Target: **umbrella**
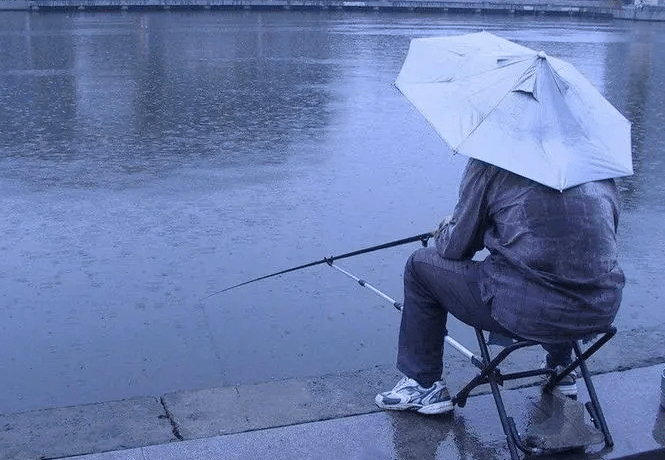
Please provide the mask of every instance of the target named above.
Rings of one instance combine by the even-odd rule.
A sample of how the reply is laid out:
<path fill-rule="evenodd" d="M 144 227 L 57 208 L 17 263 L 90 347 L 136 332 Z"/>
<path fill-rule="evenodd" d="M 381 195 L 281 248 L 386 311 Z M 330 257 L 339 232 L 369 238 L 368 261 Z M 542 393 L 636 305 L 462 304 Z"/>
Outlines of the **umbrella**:
<path fill-rule="evenodd" d="M 454 152 L 490 163 L 553 188 L 561 190 L 586 182 L 632 174 L 630 123 L 571 64 L 509 41 L 487 32 L 466 35 L 413 39 L 395 85 L 426 119 Z"/>

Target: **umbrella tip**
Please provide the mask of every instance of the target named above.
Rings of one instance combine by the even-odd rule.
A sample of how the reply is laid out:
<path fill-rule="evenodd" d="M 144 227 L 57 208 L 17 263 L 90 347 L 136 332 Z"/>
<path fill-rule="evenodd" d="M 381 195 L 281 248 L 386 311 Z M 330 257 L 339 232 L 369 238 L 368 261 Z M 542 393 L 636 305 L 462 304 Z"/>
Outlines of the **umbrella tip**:
<path fill-rule="evenodd" d="M 541 59 L 545 59 L 547 58 L 547 54 L 543 51 L 540 51 L 537 53 L 537 57 Z"/>

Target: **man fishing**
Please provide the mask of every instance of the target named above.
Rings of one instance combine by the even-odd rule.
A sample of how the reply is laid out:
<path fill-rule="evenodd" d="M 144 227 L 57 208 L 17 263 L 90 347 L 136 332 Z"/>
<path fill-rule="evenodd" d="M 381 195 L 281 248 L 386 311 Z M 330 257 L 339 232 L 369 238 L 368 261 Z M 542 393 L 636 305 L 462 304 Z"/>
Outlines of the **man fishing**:
<path fill-rule="evenodd" d="M 469 159 L 461 181 L 458 201 L 451 216 L 445 219 L 434 233 L 436 245 L 416 250 L 407 261 L 404 274 L 404 300 L 398 345 L 397 368 L 405 375 L 393 389 L 377 395 L 375 401 L 380 408 L 391 410 L 415 410 L 424 414 L 437 414 L 453 411 L 453 405 L 443 374 L 443 346 L 448 313 L 469 325 L 512 337 L 539 341 L 547 353 L 544 366 L 560 370 L 572 361 L 570 340 L 578 339 L 612 323 L 619 307 L 625 278 L 617 262 L 616 234 L 619 214 L 619 196 L 613 179 L 589 182 L 560 191 L 476 159 Z M 571 373 L 555 387 L 567 396 L 577 396 L 575 374 Z M 483 261 L 473 260 L 474 255 L 485 247 L 490 253 Z"/>

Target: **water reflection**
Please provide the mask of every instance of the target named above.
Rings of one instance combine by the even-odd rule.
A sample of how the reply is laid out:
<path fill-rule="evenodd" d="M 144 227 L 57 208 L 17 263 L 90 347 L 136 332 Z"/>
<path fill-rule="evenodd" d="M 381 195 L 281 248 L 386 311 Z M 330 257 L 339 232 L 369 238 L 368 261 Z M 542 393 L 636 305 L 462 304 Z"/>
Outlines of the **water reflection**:
<path fill-rule="evenodd" d="M 0 64 L 0 77 L 4 86 L 1 117 L 4 128 L 0 134 L 5 156 L 14 158 L 11 168 L 27 181 L 43 184 L 44 176 L 33 171 L 47 169 L 50 184 L 119 186 L 132 183 L 131 173 L 156 174 L 208 158 L 207 167 L 226 167 L 236 165 L 282 164 L 289 153 L 288 145 L 319 135 L 328 122 L 332 65 L 328 64 L 330 53 L 324 23 L 293 35 L 263 25 L 263 15 L 202 16 L 198 15 L 139 15 L 135 16 L 115 15 L 94 16 L 80 15 L 63 22 L 59 16 L 26 15 L 25 28 L 0 38 L 2 49 L 19 49 Z"/>
<path fill-rule="evenodd" d="M 13 33 L 2 35 L 0 39 L 2 54 L 0 58 L 0 77 L 3 90 L 0 94 L 0 119 L 4 128 L 0 131 L 0 143 L 3 147 L 3 155 L 30 155 L 37 150 L 42 150 L 46 157 L 67 158 L 73 150 L 67 142 L 72 138 L 73 130 L 72 120 L 75 113 L 75 107 L 70 96 L 75 86 L 74 76 L 71 71 L 73 56 L 72 35 L 59 32 L 70 27 L 67 21 L 56 21 L 46 17 L 44 26 L 53 31 L 53 35 L 39 33 L 42 25 L 35 26 L 28 15 L 23 23 L 12 23 L 13 27 L 8 27 Z M 19 150 L 23 146 L 27 146 L 27 151 Z"/>
<path fill-rule="evenodd" d="M 665 174 L 665 165 L 660 157 L 665 144 L 662 136 L 656 134 L 665 119 L 665 102 L 662 92 L 657 90 L 663 83 L 662 74 L 659 69 L 663 64 L 655 49 L 662 46 L 653 24 L 636 24 L 629 32 L 625 40 L 616 44 L 608 49 L 606 68 L 611 81 L 608 87 L 608 97 L 632 123 L 632 145 L 634 172 L 633 176 L 622 178 L 618 182 L 622 190 L 624 208 L 628 210 L 643 207 L 647 202 L 649 207 L 660 206 L 658 197 L 663 195 L 665 189 L 658 178 Z"/>
<path fill-rule="evenodd" d="M 481 432 L 486 426 L 479 427 L 474 424 L 468 426 L 462 413 L 425 417 L 419 414 L 406 412 L 407 413 L 388 413 L 392 426 L 396 460 L 449 460 L 448 456 L 443 458 L 439 453 L 443 452 L 447 454 L 454 453 L 454 458 L 461 460 L 481 458 L 487 460 L 499 460 L 506 453 L 504 449 L 495 446 L 483 441 L 476 433 Z"/>

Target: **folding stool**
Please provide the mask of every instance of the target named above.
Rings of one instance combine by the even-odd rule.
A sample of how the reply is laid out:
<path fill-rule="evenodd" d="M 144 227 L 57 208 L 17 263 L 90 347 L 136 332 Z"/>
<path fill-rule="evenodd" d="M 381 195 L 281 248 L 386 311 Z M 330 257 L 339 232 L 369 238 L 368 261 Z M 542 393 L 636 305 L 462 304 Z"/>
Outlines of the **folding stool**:
<path fill-rule="evenodd" d="M 518 449 L 528 455 L 546 454 L 567 449 L 578 448 L 603 441 L 608 448 L 614 445 L 585 361 L 616 334 L 616 327 L 594 331 L 590 336 L 595 338 L 583 341 L 586 345 L 585 350 L 582 349 L 582 339 L 572 341 L 575 359 L 559 373 L 554 369 L 542 368 L 526 370 L 503 375 L 498 366 L 514 351 L 527 347 L 540 346 L 539 342 L 513 337 L 513 343 L 507 346 L 492 359 L 483 330 L 476 328 L 476 334 L 481 353 L 480 357 L 476 356 L 453 339 L 448 336 L 444 339 L 456 349 L 469 358 L 474 365 L 480 369 L 480 373 L 474 378 L 452 398 L 454 404 L 464 408 L 471 390 L 482 384 L 489 384 L 507 441 L 512 460 L 520 460 Z M 522 438 L 518 432 L 513 418 L 507 415 L 499 388 L 507 381 L 544 375 L 549 377 L 542 391 L 550 394 L 555 385 L 576 368 L 579 369 L 591 400 L 584 405 L 589 414 L 599 436 L 589 442 L 553 449 L 548 447 L 528 445 Z M 560 397 L 566 401 L 573 401 L 568 398 Z M 583 419 L 583 410 L 580 409 L 581 414 Z"/>

